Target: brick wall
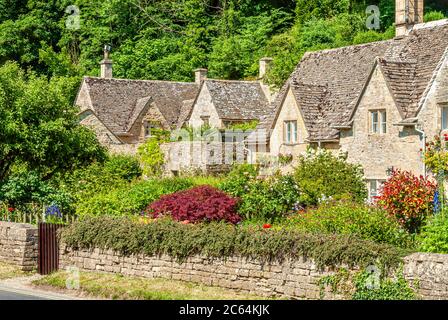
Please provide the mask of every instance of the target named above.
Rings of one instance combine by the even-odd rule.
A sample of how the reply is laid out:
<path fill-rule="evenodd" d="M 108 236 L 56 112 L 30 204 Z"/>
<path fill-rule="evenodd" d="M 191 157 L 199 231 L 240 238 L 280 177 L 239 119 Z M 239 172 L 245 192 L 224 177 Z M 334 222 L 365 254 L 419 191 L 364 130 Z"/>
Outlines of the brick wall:
<path fill-rule="evenodd" d="M 38 245 L 38 231 L 36 227 L 28 224 L 22 224 L 6 222 L 0 222 L 0 261 L 20 266 L 23 271 L 31 271 L 37 267 Z"/>

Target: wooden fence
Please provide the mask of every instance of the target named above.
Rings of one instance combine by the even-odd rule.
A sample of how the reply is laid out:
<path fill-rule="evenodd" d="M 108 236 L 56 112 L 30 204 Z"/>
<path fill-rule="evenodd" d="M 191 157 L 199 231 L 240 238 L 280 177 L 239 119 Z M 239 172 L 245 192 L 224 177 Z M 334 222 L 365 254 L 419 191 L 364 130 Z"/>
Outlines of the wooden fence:
<path fill-rule="evenodd" d="M 26 223 L 30 224 L 37 225 L 41 222 L 47 222 L 68 223 L 72 222 L 76 219 L 74 215 L 64 215 L 60 218 L 55 219 L 54 217 L 47 217 L 45 213 L 45 206 L 30 204 L 24 209 L 12 209 L 5 206 L 0 203 L 0 221 L 4 221 L 18 223 Z"/>

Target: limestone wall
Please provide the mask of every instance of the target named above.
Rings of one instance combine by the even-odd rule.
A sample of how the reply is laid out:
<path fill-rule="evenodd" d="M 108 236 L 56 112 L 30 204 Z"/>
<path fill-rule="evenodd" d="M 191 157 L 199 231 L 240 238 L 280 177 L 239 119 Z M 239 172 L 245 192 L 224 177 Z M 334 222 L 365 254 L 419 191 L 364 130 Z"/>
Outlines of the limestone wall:
<path fill-rule="evenodd" d="M 125 257 L 110 250 L 74 250 L 64 247 L 60 249 L 62 267 L 75 266 L 83 270 L 111 272 L 125 275 L 152 278 L 159 277 L 169 279 L 188 281 L 226 288 L 250 294 L 268 297 L 283 297 L 299 299 L 319 299 L 321 291 L 319 281 L 322 277 L 334 274 L 333 270 L 327 269 L 321 271 L 311 259 L 302 259 L 264 263 L 257 260 L 238 257 L 230 257 L 226 259 L 216 259 L 212 260 L 199 256 L 190 257 L 185 262 L 181 263 L 166 255 L 149 257 L 141 255 Z M 416 253 L 406 257 L 403 272 L 406 279 L 413 285 L 418 281 L 417 291 L 421 299 L 448 299 L 448 255 Z M 342 299 L 342 296 L 333 294 L 328 286 L 324 291 L 324 299 Z"/>
<path fill-rule="evenodd" d="M 24 271 L 31 271 L 37 267 L 38 247 L 38 231 L 37 227 L 27 224 L 20 224 L 0 221 L 0 262 L 5 262 L 19 266 Z"/>

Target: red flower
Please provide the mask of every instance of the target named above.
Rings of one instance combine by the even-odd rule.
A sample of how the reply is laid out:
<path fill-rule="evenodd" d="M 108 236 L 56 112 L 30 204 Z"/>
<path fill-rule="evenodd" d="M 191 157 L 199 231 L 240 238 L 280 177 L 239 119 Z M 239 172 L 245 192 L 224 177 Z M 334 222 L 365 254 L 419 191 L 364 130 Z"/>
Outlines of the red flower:
<path fill-rule="evenodd" d="M 11 207 L 10 208 L 9 206 L 8 211 L 11 212 L 15 211 L 15 208 Z"/>
<path fill-rule="evenodd" d="M 444 139 L 446 141 L 448 141 L 448 136 L 445 136 Z"/>
<path fill-rule="evenodd" d="M 271 228 L 271 224 L 267 223 L 263 225 L 263 229 L 267 229 Z"/>

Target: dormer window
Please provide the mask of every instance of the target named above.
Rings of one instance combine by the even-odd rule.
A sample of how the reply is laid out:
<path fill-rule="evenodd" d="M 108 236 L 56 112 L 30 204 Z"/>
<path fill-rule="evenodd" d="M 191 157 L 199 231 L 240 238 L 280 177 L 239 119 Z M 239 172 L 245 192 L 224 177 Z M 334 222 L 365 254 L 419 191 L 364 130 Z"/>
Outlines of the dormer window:
<path fill-rule="evenodd" d="M 376 134 L 385 134 L 387 131 L 387 124 L 386 111 L 384 110 L 375 110 L 370 112 L 370 132 Z"/>

